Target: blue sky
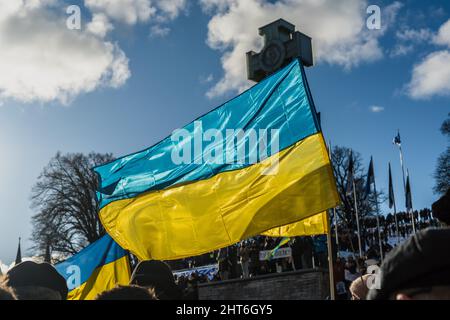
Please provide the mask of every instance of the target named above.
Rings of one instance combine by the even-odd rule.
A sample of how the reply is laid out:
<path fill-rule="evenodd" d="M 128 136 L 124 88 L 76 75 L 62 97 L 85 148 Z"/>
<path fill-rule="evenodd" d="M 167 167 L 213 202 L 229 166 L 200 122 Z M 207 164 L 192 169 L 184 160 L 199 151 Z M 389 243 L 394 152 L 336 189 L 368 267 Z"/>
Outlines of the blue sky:
<path fill-rule="evenodd" d="M 387 165 L 391 160 L 399 209 L 403 209 L 402 185 L 398 151 L 392 144 L 392 139 L 399 128 L 403 137 L 406 167 L 410 170 L 414 208 L 430 207 L 437 197 L 432 191 L 434 170 L 437 158 L 448 143 L 438 130 L 450 110 L 450 29 L 444 25 L 450 18 L 450 3 L 446 1 L 376 1 L 370 2 L 351 0 L 325 1 L 321 8 L 313 5 L 311 1 L 274 1 L 254 0 L 241 2 L 234 0 L 173 1 L 172 7 L 153 1 L 148 14 L 141 7 L 122 16 L 112 9 L 113 5 L 95 6 L 93 0 L 68 2 L 41 0 L 29 8 L 20 8 L 38 25 L 26 34 L 20 26 L 21 21 L 3 19 L 0 12 L 0 83 L 0 253 L 0 260 L 7 263 L 14 259 L 18 236 L 24 239 L 23 247 L 28 248 L 31 229 L 30 191 L 42 169 L 56 152 L 112 152 L 117 156 L 143 149 L 235 95 L 247 86 L 243 65 L 245 51 L 258 48 L 257 27 L 283 17 L 295 23 L 298 29 L 313 36 L 317 65 L 306 70 L 316 106 L 322 114 L 324 133 L 333 144 L 351 147 L 361 153 L 367 163 L 373 154 L 378 188 L 387 190 Z M 51 28 L 66 18 L 64 11 L 68 4 L 79 4 L 82 11 L 82 30 L 56 31 Z M 376 4 L 382 8 L 382 31 L 365 29 L 366 6 Z M 84 57 L 84 47 L 72 47 L 73 41 L 58 43 L 58 32 L 77 32 L 80 45 L 90 36 L 99 46 L 93 46 Z M 105 35 L 93 27 L 88 33 L 88 24 L 96 14 L 105 19 L 96 27 L 106 27 Z M 47 56 L 32 56 L 34 51 L 43 50 L 40 44 L 47 36 L 50 42 Z M 30 40 L 22 43 L 4 36 L 9 29 Z M 58 67 L 66 67 L 70 81 L 60 78 Z M 39 20 L 45 13 L 57 18 L 52 23 Z M 43 72 L 48 55 L 52 60 L 51 72 Z M 94 58 L 110 52 L 109 63 Z M 69 69 L 64 60 L 65 55 L 73 57 L 73 65 Z M 98 67 L 102 78 L 89 74 Z M 36 37 L 43 29 L 47 32 L 43 38 Z M 4 48 L 15 48 L 13 59 L 9 51 Z M 9 18 L 20 12 L 13 8 Z M 130 2 L 143 4 L 147 0 Z"/>

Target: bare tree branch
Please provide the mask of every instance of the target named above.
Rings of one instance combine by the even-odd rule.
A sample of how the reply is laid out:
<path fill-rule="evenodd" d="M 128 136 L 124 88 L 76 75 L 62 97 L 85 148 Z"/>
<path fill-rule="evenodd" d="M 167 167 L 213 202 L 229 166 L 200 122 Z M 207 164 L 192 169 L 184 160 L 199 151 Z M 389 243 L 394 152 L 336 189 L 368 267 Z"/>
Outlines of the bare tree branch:
<path fill-rule="evenodd" d="M 96 197 L 97 176 L 90 168 L 113 160 L 113 156 L 109 154 L 102 154 L 92 153 L 85 155 L 80 153 L 63 155 L 57 153 L 55 157 L 51 159 L 48 165 L 44 168 L 32 190 L 31 196 L 32 208 L 37 212 L 32 218 L 33 228 L 32 239 L 35 243 L 34 250 L 43 253 L 49 245 L 53 251 L 63 256 L 75 254 L 83 248 L 103 236 L 105 232 L 98 218 L 98 205 Z"/>

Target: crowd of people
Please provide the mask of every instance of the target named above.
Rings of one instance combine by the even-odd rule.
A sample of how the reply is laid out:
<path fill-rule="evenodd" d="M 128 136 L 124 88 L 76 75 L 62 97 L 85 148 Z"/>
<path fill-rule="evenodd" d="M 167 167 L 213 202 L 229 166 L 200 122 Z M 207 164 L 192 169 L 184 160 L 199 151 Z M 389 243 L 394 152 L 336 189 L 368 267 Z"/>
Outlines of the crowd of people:
<path fill-rule="evenodd" d="M 440 222 L 434 221 L 428 211 L 417 212 L 419 216 L 427 217 L 417 226 L 432 226 L 416 232 L 406 240 L 394 247 L 386 248 L 384 261 L 371 243 L 364 257 L 349 254 L 346 258 L 338 254 L 334 260 L 333 269 L 334 283 L 338 299 L 369 300 L 392 299 L 402 300 L 419 299 L 450 299 L 450 190 L 444 197 L 433 205 L 433 214 Z M 192 268 L 198 263 L 218 262 L 220 271 L 211 279 L 193 272 L 189 277 L 175 277 L 169 264 L 159 261 L 143 261 L 138 263 L 134 269 L 129 285 L 117 287 L 99 294 L 95 300 L 198 300 L 198 286 L 201 282 L 252 277 L 273 272 L 291 271 L 315 266 L 327 268 L 327 257 L 326 236 L 292 238 L 284 245 L 290 247 L 291 254 L 281 259 L 261 259 L 260 251 L 272 251 L 279 246 L 276 240 L 268 237 L 258 237 L 204 256 L 191 259 L 172 262 L 175 267 L 183 263 Z M 51 264 L 27 261 L 14 266 L 0 281 L 0 300 L 65 300 L 68 295 L 68 288 L 65 280 Z M 386 236 L 393 231 L 386 227 L 382 235 Z"/>
<path fill-rule="evenodd" d="M 220 281 L 243 278 L 247 278 L 274 273 L 286 272 L 303 269 L 310 269 L 314 267 L 327 268 L 327 238 L 323 235 L 309 237 L 298 237 L 292 238 L 285 244 L 279 247 L 279 249 L 290 248 L 291 255 L 287 257 L 275 258 L 271 259 L 267 258 L 261 259 L 260 252 L 272 252 L 278 245 L 280 240 L 275 238 L 259 236 L 219 250 L 211 253 L 190 258 L 167 262 L 173 270 L 193 269 L 204 266 L 211 265 L 218 265 L 218 271 L 213 277 L 209 277 L 193 272 L 190 277 L 197 282 L 202 283 L 214 281 Z M 182 282 L 191 280 L 184 277 L 180 277 Z"/>
<path fill-rule="evenodd" d="M 385 216 L 380 216 L 379 220 L 381 239 L 382 244 L 386 253 L 393 248 L 391 242 L 395 243 L 406 238 L 414 233 L 414 229 L 419 230 L 425 229 L 431 227 L 437 227 L 439 222 L 432 214 L 431 209 L 421 209 L 423 210 L 413 212 L 414 218 L 414 226 L 412 222 L 412 216 L 410 213 L 402 212 L 397 213 L 395 218 L 392 213 Z M 362 251 L 379 251 L 379 236 L 376 218 L 372 216 L 360 221 L 361 227 L 361 239 Z M 338 225 L 338 239 L 337 244 L 340 251 L 359 252 L 358 235 L 355 227 L 351 229 Z"/>
<path fill-rule="evenodd" d="M 180 276 L 178 281 L 182 284 L 183 288 L 193 288 L 199 283 L 203 283 L 253 277 L 267 274 L 293 271 L 318 267 L 328 269 L 328 263 L 327 240 L 325 236 L 302 237 L 294 237 L 280 248 L 290 247 L 292 256 L 276 259 L 260 259 L 260 252 L 274 250 L 280 240 L 271 237 L 259 236 L 228 247 L 206 254 L 195 257 L 167 262 L 173 270 L 190 270 L 209 265 L 218 265 L 217 272 L 210 276 L 193 271 L 189 276 Z M 413 233 L 413 226 L 411 220 L 411 215 L 400 211 L 395 218 L 392 214 L 380 217 L 381 241 L 384 254 L 390 252 L 396 244 L 406 238 Z M 338 239 L 333 238 L 334 258 L 338 257 L 340 252 L 348 252 L 353 255 L 348 262 L 343 256 L 339 257 L 338 261 L 352 265 L 354 260 L 359 260 L 358 268 L 363 265 L 362 258 L 358 258 L 359 254 L 359 243 L 356 231 L 339 226 Z M 367 260 L 379 260 L 381 256 L 379 242 L 379 236 L 375 217 L 366 218 L 362 223 L 364 227 L 361 236 L 362 251 Z M 413 212 L 415 219 L 415 226 L 417 230 L 436 226 L 440 223 L 433 217 L 430 209 L 425 209 Z M 347 280 L 347 290 L 349 285 Z"/>

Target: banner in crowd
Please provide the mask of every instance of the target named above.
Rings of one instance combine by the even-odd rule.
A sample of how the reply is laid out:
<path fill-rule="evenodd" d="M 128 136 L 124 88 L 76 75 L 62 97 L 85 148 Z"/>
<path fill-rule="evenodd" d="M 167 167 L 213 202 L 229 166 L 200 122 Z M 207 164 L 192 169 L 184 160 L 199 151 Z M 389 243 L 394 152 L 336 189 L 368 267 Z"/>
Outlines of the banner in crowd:
<path fill-rule="evenodd" d="M 260 261 L 264 261 L 277 259 L 288 258 L 292 256 L 292 249 L 288 247 L 286 248 L 282 248 L 278 249 L 275 253 L 273 250 L 260 251 L 259 256 Z"/>
<path fill-rule="evenodd" d="M 216 265 L 211 265 L 190 269 L 174 271 L 173 274 L 178 277 L 184 276 L 182 277 L 188 278 L 194 273 L 196 273 L 201 276 L 205 276 L 210 280 L 212 280 L 218 272 L 219 271 L 218 264 L 214 264 Z"/>
<path fill-rule="evenodd" d="M 129 260 L 127 252 L 118 245 L 109 235 L 108 234 L 84 249 L 74 256 L 55 266 L 56 270 L 65 278 L 69 289 L 68 300 L 93 300 L 98 294 L 111 289 L 118 285 L 128 285 L 130 281 L 131 273 Z"/>
<path fill-rule="evenodd" d="M 98 197 L 100 204 L 100 218 L 108 233 L 125 249 L 129 250 L 141 260 L 170 260 L 198 255 L 228 246 L 276 227 L 288 225 L 311 217 L 337 205 L 339 200 L 327 150 L 307 83 L 303 67 L 299 61 L 295 61 L 240 95 L 196 120 L 150 148 L 118 159 L 94 169 L 99 177 Z M 222 140 L 230 134 L 231 139 Z"/>

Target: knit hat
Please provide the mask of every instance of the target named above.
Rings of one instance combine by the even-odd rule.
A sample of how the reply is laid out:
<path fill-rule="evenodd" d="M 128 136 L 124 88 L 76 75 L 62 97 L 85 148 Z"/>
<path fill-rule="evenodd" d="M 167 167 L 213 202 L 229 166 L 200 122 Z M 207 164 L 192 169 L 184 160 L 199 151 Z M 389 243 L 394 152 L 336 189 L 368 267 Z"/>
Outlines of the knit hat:
<path fill-rule="evenodd" d="M 25 261 L 15 266 L 7 272 L 6 279 L 6 285 L 12 288 L 27 287 L 44 287 L 59 292 L 63 300 L 67 300 L 68 289 L 66 281 L 57 271 L 53 266 L 47 263 L 37 263 L 30 261 Z"/>
<path fill-rule="evenodd" d="M 163 299 L 176 300 L 181 298 L 181 293 L 175 282 L 174 277 L 170 268 L 166 263 L 155 260 L 141 261 L 135 269 L 131 277 L 130 284 L 154 288 L 159 299 Z"/>
<path fill-rule="evenodd" d="M 401 290 L 450 285 L 450 228 L 444 228 L 436 229 L 430 228 L 416 233 L 406 241 L 389 252 L 381 267 L 380 272 L 377 276 L 381 277 L 380 280 L 380 289 L 370 289 L 368 296 L 368 300 L 379 300 L 388 299 L 393 294 Z"/>

